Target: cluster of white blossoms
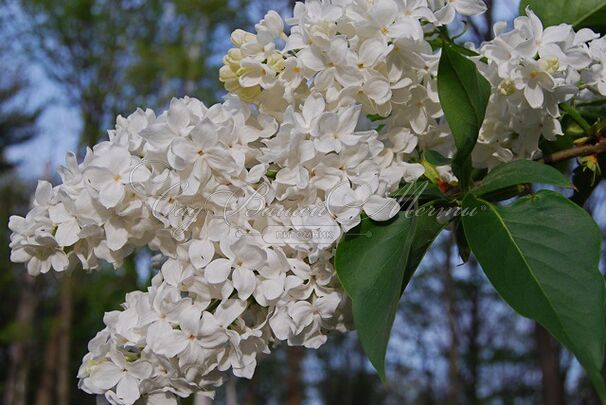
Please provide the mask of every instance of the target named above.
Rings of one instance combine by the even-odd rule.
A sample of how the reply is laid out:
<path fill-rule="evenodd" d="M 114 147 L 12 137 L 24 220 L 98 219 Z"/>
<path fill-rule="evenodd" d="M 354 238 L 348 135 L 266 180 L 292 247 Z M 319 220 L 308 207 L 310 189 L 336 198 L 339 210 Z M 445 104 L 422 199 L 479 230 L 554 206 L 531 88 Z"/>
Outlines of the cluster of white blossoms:
<path fill-rule="evenodd" d="M 540 156 L 539 141 L 543 138 L 551 142 L 563 134 L 559 119 L 561 115 L 559 105 L 577 97 L 583 97 L 595 94 L 606 95 L 606 40 L 589 29 L 582 29 L 576 32 L 567 24 L 544 28 L 540 19 L 528 8 L 527 15 L 515 18 L 513 30 L 507 31 L 507 23 L 497 23 L 494 28 L 495 39 L 482 45 L 478 52 L 486 59 L 477 62 L 478 67 L 489 81 L 493 89 L 484 124 L 472 157 L 474 166 L 491 168 L 498 164 L 516 159 L 533 159 Z"/>
<path fill-rule="evenodd" d="M 152 111 L 139 110 L 127 118 L 120 118 L 108 139 L 92 148 L 79 165 L 72 154 L 60 172 L 63 183 L 53 188 L 48 182 L 39 182 L 33 208 L 26 217 L 11 217 L 12 261 L 25 262 L 31 274 L 66 270 L 71 264 L 94 270 L 102 259 L 117 266 L 138 247 L 147 245 L 161 256 L 161 269 L 148 293 L 134 293 L 128 296 L 124 311 L 106 314 L 106 328 L 93 340 L 80 372 L 81 386 L 87 392 L 104 395 L 111 403 L 132 404 L 142 395 L 157 394 L 187 396 L 196 391 L 212 392 L 229 370 L 236 376 L 252 377 L 258 353 L 268 353 L 270 344 L 279 341 L 316 348 L 323 344 L 329 331 L 345 329 L 346 301 L 331 263 L 334 247 L 343 232 L 358 224 L 362 213 L 384 220 L 398 212 L 398 202 L 383 196 L 397 188 L 410 166 L 383 159 L 384 148 L 375 131 L 355 131 L 360 109 L 352 108 L 327 111 L 321 96 L 313 97 L 279 126 L 274 118 L 254 113 L 234 96 L 208 109 L 196 99 L 173 99 L 168 111 L 157 117 Z M 287 141 L 306 137 L 313 130 L 303 124 L 307 118 L 314 128 L 333 118 L 339 122 L 339 134 L 350 141 L 339 147 L 339 153 L 316 148 L 311 140 L 296 149 Z M 424 173 L 419 164 L 414 176 Z"/>
<path fill-rule="evenodd" d="M 437 28 L 453 22 L 456 12 L 469 16 L 483 13 L 487 9 L 482 0 L 364 0 L 322 1 L 313 0 L 295 4 L 293 17 L 287 20 L 290 25 L 289 35 L 285 34 L 283 21 L 277 13 L 271 11 L 256 27 L 256 34 L 238 30 L 232 34 L 233 47 L 225 57 L 219 76 L 228 91 L 238 95 L 247 102 L 255 104 L 261 112 L 282 120 L 292 107 L 306 103 L 310 96 L 321 95 L 329 109 L 348 108 L 361 109 L 365 115 L 372 115 L 382 130 L 381 138 L 386 148 L 385 158 L 406 162 L 417 156 L 417 145 L 421 150 L 434 149 L 445 155 L 452 155 L 453 147 L 439 102 L 436 77 L 440 55 L 431 48 L 430 40 L 437 37 Z M 340 138 L 336 121 L 331 119 L 331 131 L 311 132 L 313 143 L 324 150 L 332 149 L 339 152 L 338 148 L 349 140 Z"/>
<path fill-rule="evenodd" d="M 287 36 L 283 19 L 270 11 L 256 27 L 255 35 L 238 29 L 232 35 L 233 48 L 226 55 L 219 75 L 229 93 L 223 103 L 209 108 L 193 98 L 174 99 L 165 113 L 138 110 L 127 118 L 119 117 L 107 140 L 88 150 L 82 162 L 69 153 L 58 187 L 40 181 L 30 213 L 10 219 L 12 261 L 25 262 L 31 275 L 77 267 L 96 270 L 102 260 L 116 266 L 143 245 L 155 252 L 160 269 L 147 292 L 129 293 L 123 310 L 105 314 L 106 327 L 91 342 L 79 374 L 81 388 L 114 404 L 132 404 L 143 396 L 149 403 L 170 404 L 197 391 L 211 395 L 228 374 L 251 378 L 260 353 L 267 353 L 278 341 L 317 349 L 332 331 L 345 331 L 349 325 L 348 301 L 333 271 L 334 248 L 344 233 L 358 225 L 363 214 L 379 221 L 391 219 L 401 208 L 391 193 L 423 176 L 422 153 L 433 149 L 448 158 L 454 155 L 454 143 L 439 102 L 436 79 L 440 54 L 430 43 L 440 39 L 440 28 L 454 20 L 456 12 L 466 16 L 481 14 L 486 8 L 482 0 L 312 0 L 296 5 Z M 476 167 L 491 167 L 500 161 L 535 157 L 540 136 L 550 139 L 559 134 L 559 104 L 582 92 L 606 90 L 606 42 L 588 30 L 574 31 L 566 25 L 544 29 L 532 12 L 516 20 L 512 32 L 497 24 L 496 39 L 481 46 L 476 62 L 494 88 L 474 160 Z M 437 169 L 445 182 L 457 182 L 447 165 Z"/>

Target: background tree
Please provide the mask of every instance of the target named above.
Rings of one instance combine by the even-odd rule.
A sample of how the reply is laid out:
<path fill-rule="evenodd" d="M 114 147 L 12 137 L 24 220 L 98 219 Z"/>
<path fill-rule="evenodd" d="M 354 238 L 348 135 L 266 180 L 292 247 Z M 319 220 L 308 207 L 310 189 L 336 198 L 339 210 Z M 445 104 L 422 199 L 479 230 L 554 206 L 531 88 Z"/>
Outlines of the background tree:
<path fill-rule="evenodd" d="M 0 274 L 0 286 L 4 300 L 17 304 L 13 306 L 3 306 L 0 310 L 0 340 L 3 344 L 0 348 L 0 362 L 5 365 L 0 372 L 0 381 L 4 382 L 3 403 L 17 405 L 25 403 L 28 368 L 27 356 L 31 354 L 31 325 L 36 305 L 35 284 L 34 279 L 26 274 L 23 267 L 10 263 L 8 217 L 17 212 L 23 213 L 27 208 L 28 189 L 15 175 L 13 168 L 15 163 L 8 160 L 7 154 L 8 148 L 27 142 L 37 133 L 36 123 L 41 111 L 40 108 L 28 106 L 31 88 L 18 63 L 10 63 L 18 61 L 5 38 L 0 47 L 0 69 L 3 73 L 0 77 L 0 192 L 3 197 L 0 201 L 0 260 L 2 270 Z"/>
<path fill-rule="evenodd" d="M 228 3 L 217 0 L 191 3 L 187 1 L 150 1 L 146 2 L 77 0 L 65 2 L 38 0 L 2 1 L 4 16 L 3 33 L 12 40 L 17 39 L 23 54 L 29 62 L 41 67 L 46 75 L 58 86 L 67 105 L 77 111 L 81 122 L 79 141 L 82 148 L 96 144 L 112 125 L 116 115 L 130 113 L 138 105 L 161 106 L 173 97 L 187 94 L 213 102 L 219 97 L 219 81 L 213 73 L 221 59 L 216 57 L 227 42 L 226 34 L 238 26 L 245 26 L 249 17 L 246 0 L 238 0 Z M 136 258 L 132 257 L 119 272 L 65 275 L 46 286 L 42 305 L 44 311 L 34 323 L 41 338 L 35 351 L 46 354 L 35 360 L 31 378 L 39 384 L 37 392 L 28 395 L 38 403 L 82 403 L 93 400 L 77 390 L 73 380 L 87 341 L 101 324 L 99 316 L 93 314 L 117 308 L 127 291 L 144 286 L 137 286 Z M 13 125 L 10 129 L 25 140 L 25 133 Z M 22 299 L 29 302 L 27 290 L 22 290 Z M 13 122 L 17 123 L 17 115 L 12 115 Z M 29 358 L 18 363 L 29 364 Z"/>

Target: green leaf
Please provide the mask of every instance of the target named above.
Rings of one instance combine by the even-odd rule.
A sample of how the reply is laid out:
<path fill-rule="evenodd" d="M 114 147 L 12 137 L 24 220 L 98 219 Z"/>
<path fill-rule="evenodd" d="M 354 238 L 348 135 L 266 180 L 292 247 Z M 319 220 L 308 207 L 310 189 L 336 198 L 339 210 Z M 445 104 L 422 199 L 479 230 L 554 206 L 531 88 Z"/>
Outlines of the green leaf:
<path fill-rule="evenodd" d="M 575 121 L 584 131 L 585 135 L 589 136 L 593 135 L 593 129 L 591 125 L 583 116 L 580 111 L 571 105 L 567 103 L 561 103 L 560 108 L 563 112 Z"/>
<path fill-rule="evenodd" d="M 455 232 L 455 238 L 458 250 L 459 256 L 464 263 L 468 263 L 471 253 L 470 248 L 464 232 L 463 226 L 460 220 L 455 223 L 454 234 Z"/>
<path fill-rule="evenodd" d="M 474 195 L 479 196 L 520 184 L 531 183 L 536 183 L 547 184 L 567 188 L 571 187 L 570 181 L 561 173 L 556 169 L 551 166 L 528 160 L 520 160 L 498 165 L 485 177 L 480 185 L 471 191 Z"/>
<path fill-rule="evenodd" d="M 520 4 L 520 15 L 524 15 L 525 11 L 528 6 L 540 17 L 545 27 L 566 23 L 573 25 L 575 29 L 587 27 L 603 32 L 606 20 L 606 0 L 522 0 Z"/>
<path fill-rule="evenodd" d="M 438 166 L 448 165 L 452 162 L 447 158 L 438 152 L 433 150 L 428 150 L 424 152 L 423 151 L 423 156 L 425 160 L 426 160 L 433 165 Z"/>
<path fill-rule="evenodd" d="M 416 217 L 400 213 L 396 218 L 388 222 L 375 222 L 367 218 L 363 219 L 360 225 L 348 232 L 338 245 L 335 260 L 335 265 L 338 276 L 345 290 L 351 298 L 354 321 L 361 344 L 373 365 L 381 377 L 385 378 L 385 358 L 388 342 L 401 294 L 401 289 L 415 231 Z"/>
<path fill-rule="evenodd" d="M 471 167 L 471 160 L 470 155 L 476 143 L 479 131 L 484 120 L 485 113 L 490 94 L 490 86 L 488 82 L 479 72 L 473 62 L 455 50 L 450 45 L 445 45 L 443 49 L 439 64 L 438 77 L 438 88 L 439 98 L 447 120 L 454 137 L 457 151 L 453 161 L 453 170 L 459 179 L 463 188 L 467 189 L 470 183 Z"/>
<path fill-rule="evenodd" d="M 447 222 L 441 223 L 437 221 L 437 215 L 424 210 L 434 206 L 432 203 L 425 205 L 414 211 L 410 211 L 410 215 L 416 215 L 416 223 L 414 235 L 412 237 L 411 247 L 402 285 L 402 293 L 404 291 L 425 255 L 427 251 L 441 232 L 446 227 Z"/>
<path fill-rule="evenodd" d="M 367 117 L 371 122 L 374 122 L 384 120 L 388 118 L 389 117 L 384 117 L 378 114 L 368 114 Z"/>
<path fill-rule="evenodd" d="M 581 208 L 556 192 L 544 190 L 534 195 L 521 198 L 509 206 L 502 207 L 493 205 L 470 194 L 463 200 L 463 208 L 470 214 L 462 217 L 464 231 L 472 251 L 501 297 L 519 313 L 540 323 L 565 346 L 573 352 L 584 367 L 603 400 L 606 400 L 606 388 L 600 372 L 603 363 L 606 334 L 605 311 L 606 290 L 604 280 L 598 269 L 600 258 L 601 232 L 591 217 Z"/>
<path fill-rule="evenodd" d="M 444 198 L 444 194 L 440 191 L 439 187 L 430 181 L 426 180 L 418 180 L 413 183 L 408 183 L 403 186 L 397 191 L 391 195 L 391 197 L 398 198 L 401 202 L 411 200 L 414 202 L 428 200 L 432 200 Z M 405 205 L 410 206 L 410 201 Z"/>

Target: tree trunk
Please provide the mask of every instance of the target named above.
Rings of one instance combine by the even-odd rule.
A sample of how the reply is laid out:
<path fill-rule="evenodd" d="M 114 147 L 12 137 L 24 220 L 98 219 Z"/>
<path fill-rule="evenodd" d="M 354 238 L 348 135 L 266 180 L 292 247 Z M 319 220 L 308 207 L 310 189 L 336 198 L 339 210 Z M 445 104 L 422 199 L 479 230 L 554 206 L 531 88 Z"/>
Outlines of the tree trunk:
<path fill-rule="evenodd" d="M 458 348 L 459 344 L 457 322 L 457 311 L 455 299 L 455 285 L 452 273 L 452 251 L 454 243 L 454 234 L 450 234 L 444 250 L 445 258 L 443 268 L 443 275 L 444 279 L 443 288 L 443 299 L 446 306 L 448 327 L 450 336 L 450 342 L 448 350 L 448 366 L 449 385 L 447 393 L 447 404 L 459 404 L 459 392 L 460 374 L 458 358 Z"/>
<path fill-rule="evenodd" d="M 236 382 L 235 378 L 232 376 L 227 380 L 226 385 L 226 405 L 238 405 L 238 402 L 236 386 Z"/>
<path fill-rule="evenodd" d="M 70 390 L 73 379 L 71 374 L 70 361 L 72 310 L 73 303 L 72 296 L 72 276 L 66 273 L 61 280 L 59 326 L 60 330 L 59 337 L 59 350 L 58 369 L 57 394 L 58 404 L 63 405 L 69 405 L 70 399 Z"/>
<path fill-rule="evenodd" d="M 466 395 L 468 403 L 472 405 L 479 405 L 478 390 L 478 384 L 480 364 L 480 360 L 479 355 L 480 349 L 478 340 L 481 328 L 480 301 L 480 291 L 481 285 L 478 277 L 476 273 L 479 269 L 477 263 L 469 261 L 472 268 L 472 280 L 473 286 L 470 295 L 471 306 L 470 313 L 470 324 L 467 342 L 467 346 L 469 377 L 466 386 Z"/>
<path fill-rule="evenodd" d="M 288 370 L 287 391 L 286 396 L 287 394 L 286 405 L 299 405 L 302 403 L 303 399 L 301 379 L 301 365 L 304 355 L 304 351 L 303 347 L 296 346 L 294 347 L 288 347 L 287 353 L 288 363 Z"/>
<path fill-rule="evenodd" d="M 15 322 L 17 323 L 19 334 L 16 340 L 12 342 L 9 348 L 9 353 L 7 377 L 3 399 L 3 403 L 7 405 L 24 405 L 26 401 L 27 386 L 26 385 L 30 362 L 29 361 L 28 352 L 30 348 L 31 338 L 31 331 L 35 310 L 37 303 L 37 296 L 35 292 L 35 282 L 34 278 L 26 274 L 24 278 L 22 294 L 18 304 Z"/>
<path fill-rule="evenodd" d="M 81 145 L 92 148 L 105 135 L 103 131 L 102 119 L 99 112 L 104 110 L 103 107 L 99 108 L 97 100 L 86 100 L 81 103 L 81 105 L 83 128 L 80 138 Z"/>
<path fill-rule="evenodd" d="M 51 405 L 55 403 L 54 398 L 54 388 L 56 384 L 56 365 L 59 348 L 59 341 L 60 329 L 58 324 L 54 324 L 48 337 L 48 338 L 45 350 L 44 367 L 41 380 L 37 392 L 35 404 L 38 405 Z"/>
<path fill-rule="evenodd" d="M 539 361 L 542 374 L 542 385 L 543 403 L 547 405 L 565 405 L 564 383 L 562 371 L 560 365 L 560 346 L 544 327 L 535 322 L 535 339 Z"/>

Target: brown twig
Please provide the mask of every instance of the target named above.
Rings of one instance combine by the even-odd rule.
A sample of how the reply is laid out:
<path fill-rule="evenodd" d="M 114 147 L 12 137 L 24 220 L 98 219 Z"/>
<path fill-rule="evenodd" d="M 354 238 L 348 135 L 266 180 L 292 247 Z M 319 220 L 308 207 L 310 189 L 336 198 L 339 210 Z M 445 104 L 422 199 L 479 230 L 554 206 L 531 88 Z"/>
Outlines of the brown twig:
<path fill-rule="evenodd" d="M 606 152 L 606 139 L 602 139 L 594 144 L 578 146 L 568 149 L 556 152 L 552 154 L 544 156 L 544 158 L 539 160 L 539 162 L 548 164 L 555 163 L 572 158 L 593 155 L 600 154 Z"/>
<path fill-rule="evenodd" d="M 597 143 L 586 145 L 577 146 L 550 154 L 545 156 L 541 159 L 535 160 L 540 163 L 550 164 L 560 162 L 568 159 L 585 156 L 601 154 L 606 152 L 606 138 L 600 138 Z M 448 189 L 444 194 L 449 197 L 454 198 L 461 195 L 461 188 L 455 186 Z M 481 184 L 481 180 L 474 183 L 476 186 Z"/>

